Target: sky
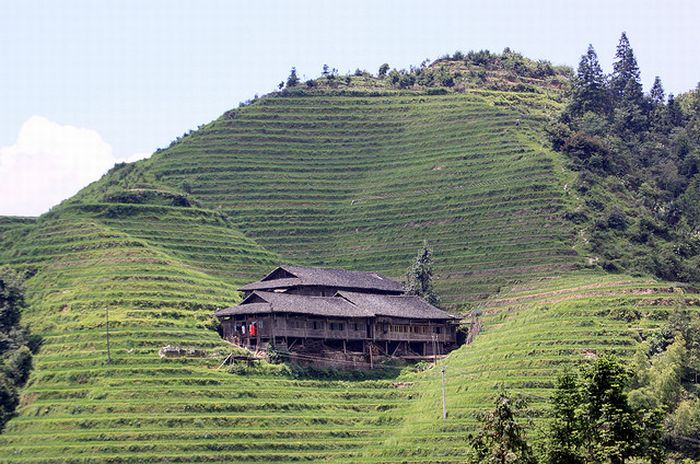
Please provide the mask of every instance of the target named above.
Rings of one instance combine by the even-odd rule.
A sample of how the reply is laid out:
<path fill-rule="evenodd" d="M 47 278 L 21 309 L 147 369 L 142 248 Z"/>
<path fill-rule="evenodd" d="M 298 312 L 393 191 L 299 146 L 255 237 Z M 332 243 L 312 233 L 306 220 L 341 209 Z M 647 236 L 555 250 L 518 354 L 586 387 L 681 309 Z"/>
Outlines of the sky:
<path fill-rule="evenodd" d="M 249 98 L 272 91 L 294 65 L 305 78 L 318 77 L 324 63 L 345 72 L 360 68 L 375 72 L 384 61 L 400 69 L 450 52 L 486 49 L 499 53 L 505 46 L 532 58 L 575 66 L 589 43 L 593 44 L 605 69 L 610 70 L 620 32 L 626 31 L 638 60 L 647 90 L 658 74 L 668 92 L 677 94 L 695 87 L 700 78 L 700 2 L 693 0 L 556 0 L 418 1 L 410 0 L 296 1 L 134 0 L 67 1 L 0 0 L 0 215 L 39 215 L 99 177 L 116 162 L 141 159 L 185 132 L 211 120 Z"/>

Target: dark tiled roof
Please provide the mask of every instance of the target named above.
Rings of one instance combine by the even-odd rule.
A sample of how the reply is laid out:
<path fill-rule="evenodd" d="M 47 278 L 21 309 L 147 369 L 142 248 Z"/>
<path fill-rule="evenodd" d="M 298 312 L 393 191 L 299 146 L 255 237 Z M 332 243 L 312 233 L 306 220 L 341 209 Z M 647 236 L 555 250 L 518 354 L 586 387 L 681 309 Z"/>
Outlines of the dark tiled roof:
<path fill-rule="evenodd" d="M 216 316 L 223 316 L 237 314 L 244 314 L 278 312 L 298 313 L 334 317 L 368 317 L 369 315 L 356 308 L 353 304 L 342 298 L 334 297 L 325 297 L 298 295 L 293 294 L 259 291 L 255 291 L 236 307 L 216 311 Z M 256 302 L 261 300 L 265 302 Z"/>
<path fill-rule="evenodd" d="M 381 316 L 396 317 L 412 319 L 431 319 L 435 320 L 456 319 L 456 317 L 429 304 L 417 296 L 369 294 L 343 291 L 332 297 L 322 297 L 259 291 L 255 291 L 238 306 L 217 311 L 216 315 L 220 317 L 241 314 L 257 314 L 275 312 L 295 313 L 331 317 L 363 318 Z"/>
<path fill-rule="evenodd" d="M 277 279 L 263 280 L 243 286 L 241 290 L 245 291 L 281 288 L 287 288 L 295 286 L 311 285 L 326 286 L 337 288 L 358 289 L 368 289 L 392 292 L 403 292 L 402 284 L 378 273 L 350 271 L 341 269 L 303 267 L 283 265 L 274 271 L 281 269 L 296 277 Z"/>
<path fill-rule="evenodd" d="M 451 319 L 456 317 L 428 303 L 418 296 L 412 295 L 383 295 L 341 291 L 337 294 L 348 300 L 360 308 L 365 308 L 373 313 L 373 316 L 383 316 L 416 319 Z"/>

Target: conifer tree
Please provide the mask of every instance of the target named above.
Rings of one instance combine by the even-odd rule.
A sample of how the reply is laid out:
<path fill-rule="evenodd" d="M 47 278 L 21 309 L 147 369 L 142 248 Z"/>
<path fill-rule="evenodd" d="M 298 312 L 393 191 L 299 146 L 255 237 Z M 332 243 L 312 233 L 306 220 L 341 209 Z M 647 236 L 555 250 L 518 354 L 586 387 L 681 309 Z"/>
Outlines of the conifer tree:
<path fill-rule="evenodd" d="M 653 106 L 657 106 L 665 104 L 665 93 L 659 76 L 656 76 L 650 92 L 650 99 Z"/>
<path fill-rule="evenodd" d="M 599 63 L 597 55 L 593 46 L 589 44 L 588 50 L 581 58 L 573 85 L 573 92 L 570 107 L 570 113 L 574 116 L 578 116 L 590 111 L 600 113 L 605 112 L 607 107 L 607 94 L 605 76 Z"/>
<path fill-rule="evenodd" d="M 672 126 L 676 126 L 676 127 L 684 125 L 685 122 L 683 113 L 678 102 L 673 94 L 669 94 L 667 106 L 667 110 L 669 122 Z"/>
<path fill-rule="evenodd" d="M 635 56 L 625 32 L 623 32 L 620 39 L 615 56 L 616 60 L 613 65 L 613 72 L 611 78 L 610 85 L 613 97 L 617 100 L 625 100 L 641 106 L 643 102 L 643 88 L 640 79 L 640 71 Z"/>
<path fill-rule="evenodd" d="M 440 299 L 433 286 L 432 277 L 433 279 L 433 268 L 432 251 L 425 241 L 421 250 L 416 257 L 414 263 L 408 271 L 406 277 L 405 289 L 408 294 L 417 295 L 425 299 L 429 303 L 433 305 L 439 305 Z"/>

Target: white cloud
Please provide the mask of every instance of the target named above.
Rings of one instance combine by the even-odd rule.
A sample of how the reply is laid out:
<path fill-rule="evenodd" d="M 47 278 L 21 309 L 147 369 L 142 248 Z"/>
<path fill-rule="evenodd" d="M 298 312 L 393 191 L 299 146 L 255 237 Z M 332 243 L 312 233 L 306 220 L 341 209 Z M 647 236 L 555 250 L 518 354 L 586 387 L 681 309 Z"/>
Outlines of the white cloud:
<path fill-rule="evenodd" d="M 98 179 L 118 161 L 113 154 L 111 146 L 94 130 L 58 124 L 40 116 L 33 116 L 22 125 L 15 145 L 0 148 L 0 215 L 38 215 L 45 212 L 52 206 L 73 195 L 83 187 Z M 148 157 L 146 153 L 137 153 L 124 160 L 129 162 Z"/>
<path fill-rule="evenodd" d="M 131 155 L 122 161 L 129 163 L 149 158 L 150 157 L 152 153 L 148 152 L 139 152 Z"/>

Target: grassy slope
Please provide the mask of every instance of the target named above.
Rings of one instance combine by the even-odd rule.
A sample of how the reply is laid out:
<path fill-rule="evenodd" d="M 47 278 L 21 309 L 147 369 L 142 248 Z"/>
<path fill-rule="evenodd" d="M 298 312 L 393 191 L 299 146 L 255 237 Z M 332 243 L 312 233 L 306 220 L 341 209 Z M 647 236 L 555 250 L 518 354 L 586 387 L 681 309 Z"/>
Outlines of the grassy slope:
<path fill-rule="evenodd" d="M 565 366 L 574 366 L 600 353 L 612 352 L 624 358 L 631 356 L 640 337 L 658 328 L 674 308 L 683 307 L 699 310 L 700 296 L 689 288 L 653 280 L 592 272 L 575 272 L 556 278 L 535 281 L 489 299 L 483 306 L 483 330 L 474 343 L 456 351 L 445 361 L 449 418 L 444 424 L 441 419 L 441 386 L 439 369 L 404 379 L 415 383 L 421 399 L 413 402 L 407 415 L 412 418 L 387 439 L 384 448 L 368 452 L 365 457 L 369 461 L 395 462 L 416 461 L 464 462 L 468 431 L 475 425 L 475 413 L 491 408 L 495 393 L 502 387 L 525 396 L 533 409 L 534 435 L 547 416 L 547 403 L 557 376 Z M 639 318 L 624 319 L 634 312 L 638 312 Z"/>
<path fill-rule="evenodd" d="M 441 290 L 450 305 L 476 300 L 512 280 L 534 279 L 563 271 L 579 261 L 571 255 L 572 231 L 561 219 L 562 210 L 575 200 L 567 197 L 561 159 L 543 147 L 542 126 L 546 113 L 557 106 L 542 95 L 476 91 L 442 96 L 407 94 L 350 97 L 326 94 L 267 98 L 219 119 L 126 173 L 117 171 L 29 227 L 9 228 L 2 238 L 0 261 L 38 271 L 29 282 L 31 305 L 24 320 L 45 339 L 20 410 L 0 439 L 0 460 L 21 462 L 258 461 L 331 460 L 341 462 L 371 461 L 458 460 L 463 450 L 463 428 L 473 422 L 472 412 L 487 405 L 494 386 L 504 382 L 544 399 L 558 364 L 580 359 L 582 350 L 632 346 L 629 326 L 607 318 L 610 306 L 635 304 L 642 295 L 621 292 L 618 297 L 588 295 L 585 286 L 656 287 L 656 283 L 635 280 L 614 286 L 615 277 L 575 274 L 567 280 L 543 281 L 506 299 L 482 303 L 501 311 L 485 318 L 485 331 L 473 346 L 460 349 L 448 360 L 450 422 L 440 425 L 436 371 L 406 378 L 413 386 L 393 389 L 390 381 L 334 382 L 229 375 L 215 369 L 227 348 L 207 327 L 213 309 L 236 302 L 235 285 L 261 274 L 280 260 L 374 269 L 399 277 L 424 237 L 435 245 Z M 195 207 L 180 208 L 156 204 L 114 204 L 105 193 L 138 185 L 175 190 L 190 184 Z M 156 352 L 167 343 L 200 347 L 213 355 L 208 359 L 160 360 Z M 114 365 L 105 365 L 104 308 L 108 304 L 113 322 Z M 570 289 L 571 299 L 546 294 L 548 287 Z"/>
<path fill-rule="evenodd" d="M 508 281 L 559 272 L 579 262 L 572 250 L 573 231 L 562 219 L 562 210 L 572 201 L 564 190 L 565 176 L 558 157 L 547 149 L 542 130 L 547 115 L 556 109 L 556 103 L 544 95 L 487 91 L 475 91 L 463 94 L 433 95 L 390 92 L 371 97 L 370 92 L 351 97 L 321 93 L 267 97 L 214 121 L 142 164 L 127 177 L 127 186 L 147 181 L 173 189 L 189 184 L 194 198 L 206 207 L 225 213 L 243 233 L 292 262 L 381 271 L 400 278 L 424 238 L 430 240 L 435 250 L 438 285 L 447 303 L 455 305 L 480 299 Z M 85 193 L 99 199 L 100 185 Z"/>
<path fill-rule="evenodd" d="M 271 254 L 250 252 L 251 240 L 234 241 L 237 235 L 219 230 L 219 240 L 247 252 L 236 262 L 233 252 L 225 256 L 231 273 L 213 269 L 214 277 L 196 269 L 201 261 L 175 259 L 176 253 L 186 258 L 191 250 L 178 248 L 175 244 L 152 246 L 148 239 L 161 240 L 167 230 L 175 227 L 184 234 L 193 233 L 177 221 L 193 220 L 187 213 L 207 217 L 206 212 L 159 211 L 139 211 L 133 214 L 150 214 L 161 226 L 157 231 L 144 219 L 137 237 L 107 225 L 99 208 L 69 208 L 44 220 L 23 241 L 24 246 L 5 251 L 5 261 L 16 261 L 22 255 L 24 265 L 40 269 L 30 281 L 29 307 L 23 319 L 45 342 L 35 360 L 35 370 L 24 392 L 18 418 L 11 421 L 0 438 L 0 462 L 85 462 L 262 461 L 300 459 L 316 460 L 335 455 L 352 460 L 362 440 L 377 440 L 384 426 L 397 422 L 397 417 L 387 417 L 393 408 L 406 402 L 406 393 L 389 387 L 388 381 L 338 382 L 235 376 L 216 368 L 229 350 L 214 331 L 206 329 L 214 309 L 234 303 L 239 297 L 234 286 L 224 280 L 255 258 L 270 267 Z M 168 344 L 200 348 L 210 355 L 202 359 L 159 359 L 158 350 Z M 113 364 L 107 366 L 104 321 L 104 306 L 110 306 Z M 213 224 L 200 230 L 211 239 Z"/>

